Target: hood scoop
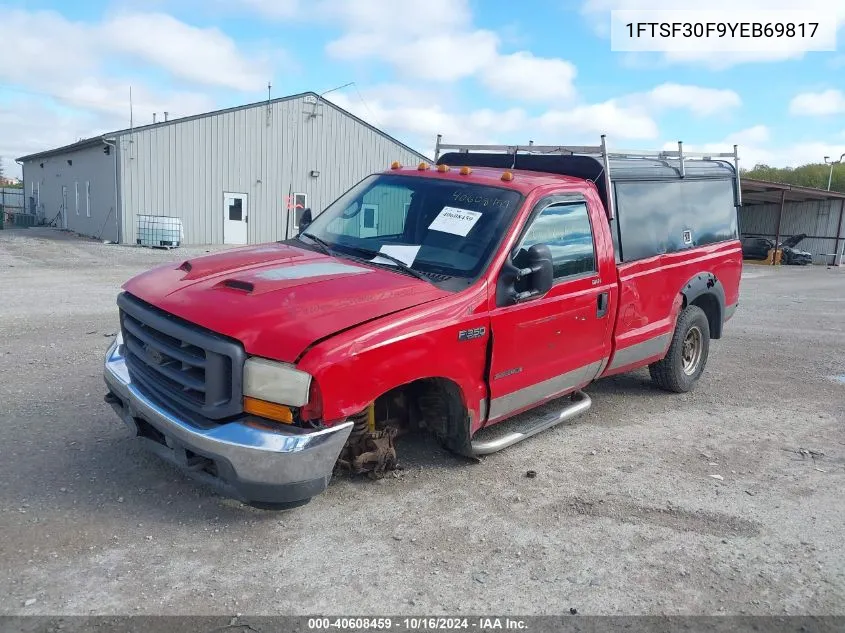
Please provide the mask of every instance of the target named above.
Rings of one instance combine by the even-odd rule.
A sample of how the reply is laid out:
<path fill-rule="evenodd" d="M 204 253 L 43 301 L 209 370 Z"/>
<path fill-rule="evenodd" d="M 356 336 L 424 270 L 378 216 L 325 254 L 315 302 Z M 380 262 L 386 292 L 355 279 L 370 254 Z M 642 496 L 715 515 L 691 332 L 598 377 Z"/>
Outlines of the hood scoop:
<path fill-rule="evenodd" d="M 224 287 L 251 293 L 254 291 L 255 287 L 253 283 L 247 281 L 236 279 L 226 279 L 216 285 L 219 287 Z"/>

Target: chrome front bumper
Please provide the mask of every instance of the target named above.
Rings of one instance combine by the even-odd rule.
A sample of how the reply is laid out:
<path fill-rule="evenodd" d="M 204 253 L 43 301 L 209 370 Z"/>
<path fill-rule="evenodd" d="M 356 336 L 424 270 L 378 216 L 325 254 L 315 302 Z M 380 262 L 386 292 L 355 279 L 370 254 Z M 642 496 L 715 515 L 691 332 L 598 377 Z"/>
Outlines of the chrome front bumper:
<path fill-rule="evenodd" d="M 273 506 L 298 505 L 325 490 L 331 477 L 334 465 L 352 429 L 352 422 L 346 422 L 324 430 L 310 431 L 296 427 L 285 427 L 265 424 L 261 429 L 261 419 L 247 416 L 222 424 L 199 425 L 162 406 L 144 394 L 132 382 L 123 357 L 119 336 L 106 355 L 104 377 L 109 392 L 106 399 L 135 434 L 147 440 L 147 444 L 155 453 L 228 496 L 257 505 Z"/>

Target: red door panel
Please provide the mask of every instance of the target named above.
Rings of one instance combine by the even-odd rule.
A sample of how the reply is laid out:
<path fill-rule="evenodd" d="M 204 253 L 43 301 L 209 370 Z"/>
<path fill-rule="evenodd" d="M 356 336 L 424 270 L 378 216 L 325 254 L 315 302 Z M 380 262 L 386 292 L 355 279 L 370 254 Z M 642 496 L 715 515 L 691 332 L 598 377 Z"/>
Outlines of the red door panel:
<path fill-rule="evenodd" d="M 599 318 L 599 295 L 605 293 L 610 298 L 609 288 L 592 283 L 599 278 L 597 274 L 590 277 L 556 285 L 546 297 L 519 305 L 498 309 L 491 314 L 493 349 L 490 377 L 491 402 L 489 415 L 492 422 L 576 388 L 592 380 L 601 370 L 609 352 L 609 310 Z"/>
<path fill-rule="evenodd" d="M 544 243 L 550 246 L 558 280 L 546 295 L 520 304 L 491 308 L 492 357 L 491 361 L 489 422 L 497 421 L 582 386 L 596 377 L 603 369 L 609 355 L 616 296 L 616 277 L 611 253 L 608 266 L 603 208 L 576 201 L 548 197 L 535 206 L 521 240 L 524 248 L 533 243 Z"/>

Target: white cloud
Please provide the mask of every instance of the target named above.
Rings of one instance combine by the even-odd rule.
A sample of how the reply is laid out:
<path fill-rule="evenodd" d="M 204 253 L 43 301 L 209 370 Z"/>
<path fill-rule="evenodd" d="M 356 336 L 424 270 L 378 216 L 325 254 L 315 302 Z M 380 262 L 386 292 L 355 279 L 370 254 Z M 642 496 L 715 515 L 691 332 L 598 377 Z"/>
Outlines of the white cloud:
<path fill-rule="evenodd" d="M 216 28 L 200 28 L 186 24 L 164 13 L 133 13 L 116 16 L 103 23 L 100 29 L 99 45 L 106 44 L 110 49 L 164 69 L 175 77 L 204 85 L 227 87 L 247 91 L 260 91 L 271 74 L 264 60 L 244 55 L 232 39 Z"/>
<path fill-rule="evenodd" d="M 325 19 L 340 23 L 345 33 L 327 45 L 326 50 L 331 57 L 342 60 L 375 60 L 389 63 L 403 76 L 437 82 L 453 82 L 476 74 L 496 60 L 499 38 L 493 31 L 472 28 L 469 6 L 466 0 L 431 0 L 425 3 L 387 2 L 380 0 L 323 0 L 316 7 L 317 13 Z"/>
<path fill-rule="evenodd" d="M 393 64 L 399 73 L 411 78 L 440 82 L 453 82 L 476 74 L 495 58 L 498 39 L 492 32 L 480 30 L 462 34 L 459 38 L 451 34 L 441 34 L 409 39 L 401 43 L 392 41 L 392 36 L 387 34 L 351 33 L 327 45 L 327 53 L 336 59 L 348 60 L 379 59 Z"/>
<path fill-rule="evenodd" d="M 537 57 L 526 50 L 507 55 L 501 55 L 485 68 L 481 78 L 485 86 L 494 93 L 526 101 L 541 101 L 568 100 L 573 98 L 575 94 L 574 82 L 577 72 L 576 67 L 571 63 L 562 59 Z"/>
<path fill-rule="evenodd" d="M 193 27 L 163 13 L 124 13 L 111 15 L 98 22 L 85 23 L 68 19 L 57 12 L 9 9 L 3 12 L 4 44 L 7 50 L 15 51 L 14 59 L 0 66 L 0 82 L 9 86 L 2 91 L 8 95 L 0 107 L 0 153 L 12 164 L 11 159 L 21 155 L 73 142 L 83 137 L 129 126 L 129 85 L 132 89 L 135 123 L 151 123 L 153 113 L 168 111 L 173 118 L 213 109 L 218 102 L 204 91 L 155 87 L 134 75 L 134 63 L 163 70 L 174 78 L 213 88 L 229 88 L 262 94 L 272 66 L 269 55 L 248 54 L 238 49 L 233 40 L 219 30 Z"/>
<path fill-rule="evenodd" d="M 326 45 L 326 52 L 331 58 L 344 61 L 372 61 L 390 64 L 398 76 L 412 80 L 421 80 L 434 83 L 451 83 L 470 77 L 477 77 L 492 93 L 524 101 L 557 101 L 575 96 L 573 82 L 577 73 L 574 65 L 563 59 L 538 57 L 527 51 L 505 53 L 501 51 L 502 37 L 492 31 L 474 27 L 468 0 L 430 0 L 424 3 L 388 2 L 381 0 L 313 0 L 309 15 L 304 12 L 298 17 L 309 17 L 339 26 L 344 33 Z M 268 17 L 273 17 L 271 0 L 242 0 L 246 5 Z"/>
<path fill-rule="evenodd" d="M 175 77 L 199 84 L 245 90 L 261 90 L 270 70 L 264 58 L 244 54 L 230 37 L 215 28 L 206 29 L 190 26 L 164 13 L 129 13 L 116 15 L 97 23 L 72 22 L 55 11 L 28 12 L 21 10 L 4 11 L 5 47 L 16 51 L 15 62 L 1 65 L 0 78 L 29 85 L 51 83 L 68 85 L 73 79 L 93 73 L 102 73 L 107 62 L 114 63 L 116 56 L 157 66 Z"/>
<path fill-rule="evenodd" d="M 645 107 L 653 109 L 688 109 L 694 114 L 701 116 L 713 115 L 740 107 L 742 103 L 740 96 L 733 90 L 723 89 L 717 89 L 674 83 L 664 83 L 645 93 L 634 98 L 642 102 Z"/>
<path fill-rule="evenodd" d="M 813 93 L 813 92 L 797 94 L 790 102 L 789 107 L 790 114 L 797 116 L 824 116 L 845 113 L 845 94 L 840 90 L 830 89 L 825 91 Z"/>
<path fill-rule="evenodd" d="M 524 143 L 534 139 L 538 144 L 598 144 L 600 134 L 606 133 L 617 147 L 628 141 L 658 138 L 657 122 L 641 111 L 627 107 L 615 100 L 547 110 L 539 114 L 533 114 L 519 107 L 496 110 L 488 108 L 462 111 L 458 105 L 447 107 L 448 100 L 440 99 L 437 92 L 412 91 L 402 87 L 381 86 L 374 90 L 364 90 L 360 95 L 350 92 L 329 94 L 330 100 L 363 119 L 431 155 L 434 140 L 437 134 L 442 134 L 445 143 L 501 144 Z"/>
<path fill-rule="evenodd" d="M 581 0 L 581 13 L 598 34 L 609 37 L 610 31 L 610 12 L 614 10 L 644 10 L 672 12 L 683 10 L 706 11 L 713 14 L 723 14 L 725 22 L 736 21 L 737 11 L 760 16 L 761 22 L 766 11 L 788 10 L 813 11 L 820 16 L 832 16 L 840 29 L 845 23 L 845 2 L 826 0 L 803 0 L 798 7 L 793 0 L 712 0 L 704 5 L 698 0 Z M 798 40 L 779 40 L 779 48 L 764 52 L 747 51 L 739 52 L 722 52 L 711 50 L 694 50 L 667 52 L 659 55 L 668 63 L 685 63 L 705 66 L 713 70 L 720 70 L 741 64 L 771 62 L 802 58 L 805 53 L 798 49 Z M 635 55 L 649 55 L 646 53 L 635 53 Z"/>
<path fill-rule="evenodd" d="M 613 99 L 603 103 L 578 106 L 568 110 L 550 110 L 541 115 L 538 120 L 540 128 L 549 140 L 542 144 L 573 143 L 571 139 L 565 136 L 573 134 L 573 130 L 577 130 L 579 135 L 590 135 L 591 144 L 598 144 L 598 135 L 607 134 L 609 143 L 613 144 L 617 141 L 652 139 L 658 137 L 658 128 L 656 122 L 649 116 L 637 110 L 626 108 Z"/>
<path fill-rule="evenodd" d="M 809 141 L 780 145 L 774 144 L 777 140 L 765 126 L 759 125 L 727 135 L 722 141 L 703 144 L 685 144 L 684 149 L 691 152 L 732 152 L 734 143 L 738 145 L 741 167 L 750 169 L 759 164 L 765 164 L 772 167 L 795 167 L 810 163 L 822 163 L 824 155 L 836 157 L 843 151 L 843 146 L 817 141 Z M 664 150 L 677 150 L 677 143 L 668 142 L 663 145 Z"/>

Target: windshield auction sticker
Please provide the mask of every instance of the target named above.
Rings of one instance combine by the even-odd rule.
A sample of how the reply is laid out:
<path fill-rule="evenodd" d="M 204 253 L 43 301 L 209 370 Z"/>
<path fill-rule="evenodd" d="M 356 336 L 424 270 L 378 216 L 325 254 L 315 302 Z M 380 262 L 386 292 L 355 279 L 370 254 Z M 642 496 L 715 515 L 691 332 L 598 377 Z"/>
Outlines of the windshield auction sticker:
<path fill-rule="evenodd" d="M 429 225 L 429 229 L 465 237 L 481 217 L 482 213 L 480 212 L 445 206 L 431 224 Z"/>

